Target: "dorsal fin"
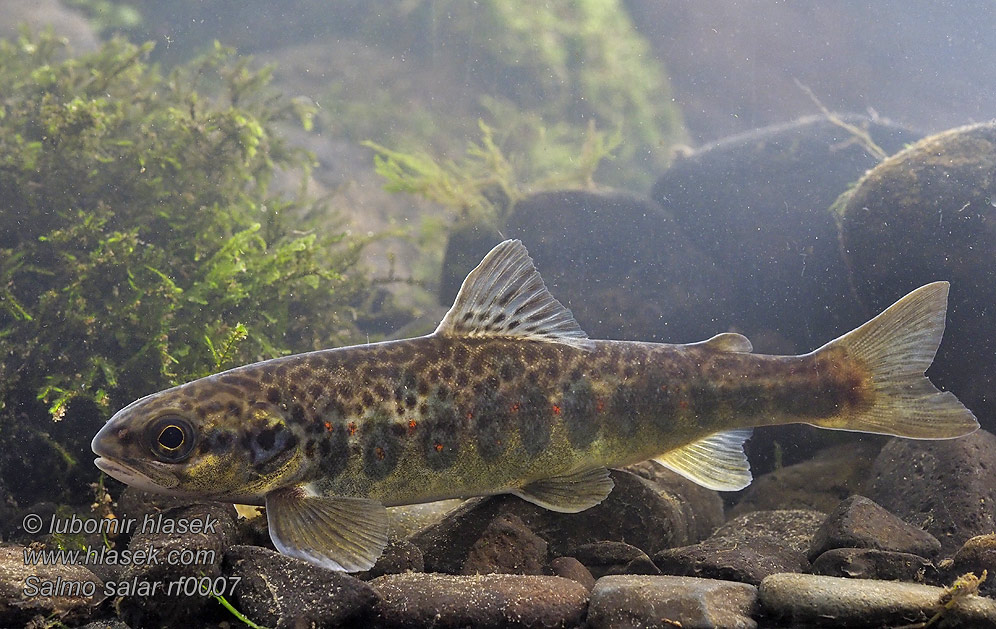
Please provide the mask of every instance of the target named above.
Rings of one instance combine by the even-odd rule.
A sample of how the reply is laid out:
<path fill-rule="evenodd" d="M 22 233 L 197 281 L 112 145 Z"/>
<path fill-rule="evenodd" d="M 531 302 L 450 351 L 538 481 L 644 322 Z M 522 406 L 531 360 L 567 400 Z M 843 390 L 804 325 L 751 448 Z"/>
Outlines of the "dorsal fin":
<path fill-rule="evenodd" d="M 727 332 L 718 334 L 704 341 L 690 344 L 692 346 L 704 347 L 714 351 L 742 353 L 749 353 L 753 351 L 752 345 L 748 338 L 740 334 L 731 332 Z"/>
<path fill-rule="evenodd" d="M 550 294 L 521 241 L 517 240 L 506 240 L 495 247 L 465 279 L 452 307 L 443 318 L 435 333 L 450 336 L 491 336 L 516 337 L 562 343 L 587 348 L 591 343 L 569 310 Z"/>

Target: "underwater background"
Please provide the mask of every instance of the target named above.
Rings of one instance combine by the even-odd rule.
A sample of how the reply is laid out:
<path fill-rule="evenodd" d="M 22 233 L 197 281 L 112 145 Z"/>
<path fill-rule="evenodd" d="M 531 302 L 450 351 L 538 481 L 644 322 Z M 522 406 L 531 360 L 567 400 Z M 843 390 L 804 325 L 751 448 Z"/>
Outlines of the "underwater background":
<path fill-rule="evenodd" d="M 766 2 L 583 0 L 523 4 L 496 0 L 324 1 L 4 0 L 0 10 L 0 626 L 240 626 L 242 615 L 261 626 L 880 626 L 996 626 L 993 586 L 982 574 L 996 569 L 996 184 L 996 6 L 991 2 Z M 188 503 L 127 489 L 94 468 L 89 440 L 113 413 L 141 396 L 235 366 L 293 353 L 432 332 L 470 270 L 506 237 L 522 239 L 549 287 L 591 337 L 691 344 L 726 330 L 743 333 L 760 353 L 804 354 L 864 322 L 914 288 L 935 280 L 951 281 L 947 330 L 929 377 L 972 410 L 983 429 L 963 440 L 920 442 L 794 426 L 758 429 L 746 446 L 755 481 L 743 492 L 718 494 L 647 463 L 612 474 L 617 488 L 603 504 L 575 516 L 548 513 L 508 496 L 398 510 L 393 545 L 360 580 L 277 555 L 259 518 L 238 517 L 230 505 Z M 27 551 L 214 549 L 210 560 L 166 565 L 40 560 Z M 221 523 L 210 536 L 178 536 L 165 531 L 89 532 L 54 523 L 141 520 L 148 514 Z M 170 583 L 191 575 L 240 584 L 218 594 L 141 591 L 140 583 Z M 31 515 L 46 523 L 38 532 L 25 527 Z"/>

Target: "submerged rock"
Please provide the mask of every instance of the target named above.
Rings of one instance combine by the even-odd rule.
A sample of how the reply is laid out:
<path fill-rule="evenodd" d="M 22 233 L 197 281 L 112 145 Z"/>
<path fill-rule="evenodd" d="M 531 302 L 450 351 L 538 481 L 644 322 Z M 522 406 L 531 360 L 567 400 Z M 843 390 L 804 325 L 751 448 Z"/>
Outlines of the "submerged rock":
<path fill-rule="evenodd" d="M 543 575 L 547 563 L 547 543 L 527 528 L 517 516 L 509 514 L 497 517 L 490 522 L 480 538 L 471 547 L 460 572 L 467 575 L 496 573 Z"/>
<path fill-rule="evenodd" d="M 941 550 L 940 542 L 932 535 L 905 522 L 868 498 L 854 495 L 841 502 L 835 510 L 830 513 L 814 535 L 807 554 L 811 561 L 828 550 L 840 548 L 864 548 L 913 554 L 922 557 L 933 557 Z"/>
<path fill-rule="evenodd" d="M 588 598 L 588 590 L 577 582 L 559 577 L 499 574 L 464 576 L 408 573 L 381 577 L 371 582 L 382 597 L 377 606 L 379 615 L 378 624 L 385 627 L 488 628 L 523 627 L 577 627 L 583 622 Z"/>
<path fill-rule="evenodd" d="M 783 467 L 757 477 L 743 493 L 736 505 L 730 511 L 730 515 L 738 515 L 752 511 L 804 509 L 829 513 L 845 498 L 853 494 L 863 492 L 868 474 L 881 447 L 878 443 L 862 441 L 830 447 L 820 451 L 812 459 Z"/>
<path fill-rule="evenodd" d="M 307 562 L 258 547 L 236 545 L 227 550 L 224 559 L 225 575 L 242 578 L 229 594 L 229 601 L 254 622 L 267 626 L 280 628 L 316 626 L 327 627 L 346 627 L 363 626 L 371 620 L 374 608 L 379 598 L 376 590 L 366 583 L 344 573 L 328 570 Z"/>
<path fill-rule="evenodd" d="M 603 541 L 582 545 L 575 549 L 574 555 L 591 573 L 596 579 L 606 575 L 632 574 L 647 575 L 658 575 L 660 571 L 647 555 L 641 550 L 624 542 L 610 541 Z"/>
<path fill-rule="evenodd" d="M 87 619 L 99 603 L 105 599 L 104 582 L 83 565 L 49 565 L 28 561 L 27 548 L 19 545 L 0 545 L 0 626 L 7 627 L 24 626 L 36 616 L 61 623 L 70 623 Z"/>
<path fill-rule="evenodd" d="M 595 586 L 595 579 L 589 570 L 579 561 L 573 557 L 558 557 L 550 562 L 551 569 L 555 575 L 573 580 L 581 584 L 589 591 Z"/>
<path fill-rule="evenodd" d="M 792 341 L 796 350 L 808 351 L 862 322 L 863 313 L 855 308 L 839 246 L 836 220 L 830 208 L 834 200 L 878 160 L 854 134 L 824 117 L 814 116 L 733 136 L 693 151 L 677 160 L 658 180 L 650 195 L 668 211 L 688 238 L 734 277 L 731 318 L 718 322 L 722 325 L 734 325 L 754 340 L 756 350 L 770 352 L 760 341 L 762 331 L 771 330 Z M 851 114 L 842 119 L 864 130 L 889 154 L 920 137 L 905 128 Z"/>
<path fill-rule="evenodd" d="M 623 338 L 647 341 L 694 342 L 726 330 L 727 299 L 733 289 L 728 272 L 706 255 L 677 226 L 671 214 L 649 198 L 622 192 L 598 192 L 579 190 L 564 190 L 536 193 L 517 202 L 505 224 L 500 227 L 469 227 L 455 233 L 449 244 L 444 267 L 440 300 L 448 306 L 465 276 L 501 237 L 522 239 L 554 296 L 571 310 L 583 329 L 593 338 Z"/>
<path fill-rule="evenodd" d="M 795 626 L 872 627 L 903 625 L 926 622 L 937 613 L 941 596 L 946 592 L 944 588 L 890 581 L 880 581 L 799 574 L 775 574 L 764 579 L 759 588 L 759 597 L 765 613 Z M 996 601 L 978 596 L 967 596 L 957 601 L 943 616 L 945 627 L 996 627 Z"/>
<path fill-rule="evenodd" d="M 930 441 L 892 439 L 882 450 L 874 464 L 868 497 L 910 524 L 931 533 L 940 543 L 943 554 L 951 555 L 971 537 L 996 531 L 996 435 L 980 429 L 971 435 L 957 439 Z"/>
<path fill-rule="evenodd" d="M 680 496 L 668 493 L 656 484 L 624 471 L 612 470 L 610 474 L 616 486 L 602 503 L 579 513 L 569 514 L 552 512 L 510 495 L 501 495 L 470 500 L 444 520 L 426 528 L 409 539 L 423 551 L 426 571 L 459 574 L 472 548 L 496 518 L 513 514 L 531 531 L 547 543 L 549 552 L 555 555 L 570 556 L 578 546 L 604 540 L 624 541 L 650 555 L 666 547 L 683 545 L 697 540 L 694 536 L 699 529 L 690 513 L 691 504 L 683 502 Z"/>
<path fill-rule="evenodd" d="M 913 554 L 865 548 L 835 548 L 822 553 L 812 563 L 812 573 L 829 576 L 866 579 L 893 580 L 922 583 L 936 580 L 937 571 L 932 562 L 922 557 Z"/>
<path fill-rule="evenodd" d="M 197 503 L 147 514 L 137 521 L 127 548 L 133 553 L 144 553 L 158 560 L 127 565 L 121 573 L 119 584 L 125 587 L 115 592 L 119 596 L 115 604 L 119 615 L 126 623 L 136 625 L 152 625 L 170 622 L 190 622 L 204 617 L 209 606 L 216 607 L 214 600 L 193 585 L 200 579 L 211 580 L 222 577 L 221 566 L 225 550 L 237 542 L 236 512 L 232 504 L 212 503 Z M 131 583 L 160 585 L 152 592 L 133 589 Z M 180 525 L 188 527 L 187 531 L 177 530 Z"/>
<path fill-rule="evenodd" d="M 800 510 L 753 512 L 737 517 L 715 531 L 711 537 L 697 544 L 662 551 L 654 556 L 654 561 L 664 574 L 704 577 L 742 582 L 757 585 L 765 576 L 779 572 L 800 572 L 810 569 L 805 554 L 814 532 L 824 517 L 820 513 Z"/>
<path fill-rule="evenodd" d="M 841 237 L 858 297 L 874 310 L 881 309 L 911 289 L 934 280 L 948 280 L 952 282 L 945 337 L 930 373 L 938 384 L 951 390 L 975 413 L 986 429 L 996 429 L 996 336 L 991 332 L 996 326 L 996 312 L 992 307 L 996 284 L 996 190 L 996 122 L 988 122 L 949 130 L 926 138 L 886 160 L 866 174 L 841 203 Z"/>
<path fill-rule="evenodd" d="M 805 554 L 811 543 L 813 536 L 824 519 L 824 515 L 816 511 L 800 509 L 776 510 L 750 512 L 733 518 L 714 532 L 712 537 L 720 537 L 738 540 L 748 543 L 755 537 L 764 536 L 777 538 L 792 548 Z"/>
<path fill-rule="evenodd" d="M 950 581 L 965 573 L 971 572 L 978 576 L 984 571 L 988 571 L 988 579 L 981 585 L 980 592 L 985 595 L 992 597 L 996 596 L 996 534 L 991 533 L 974 537 L 968 540 L 955 554 L 951 565 L 946 572 Z"/>
<path fill-rule="evenodd" d="M 592 593 L 589 605 L 587 625 L 593 629 L 628 627 L 650 627 L 673 626 L 685 629 L 717 627 L 751 629 L 758 625 L 751 617 L 758 593 L 755 587 L 743 583 L 686 577 L 617 575 L 604 577 L 598 580 Z"/>

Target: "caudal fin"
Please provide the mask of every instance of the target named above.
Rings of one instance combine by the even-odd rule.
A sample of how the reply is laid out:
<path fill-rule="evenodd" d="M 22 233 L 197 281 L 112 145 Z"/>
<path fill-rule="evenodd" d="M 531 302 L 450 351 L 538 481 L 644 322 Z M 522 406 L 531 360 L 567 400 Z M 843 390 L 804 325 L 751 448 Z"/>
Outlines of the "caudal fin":
<path fill-rule="evenodd" d="M 849 357 L 858 361 L 871 372 L 873 403 L 869 408 L 842 418 L 813 423 L 826 428 L 870 432 L 919 439 L 941 439 L 958 437 L 975 431 L 980 426 L 975 417 L 952 393 L 939 391 L 923 374 L 934 359 L 944 330 L 949 282 L 934 282 L 912 291 L 870 321 L 821 348 L 844 347 Z"/>

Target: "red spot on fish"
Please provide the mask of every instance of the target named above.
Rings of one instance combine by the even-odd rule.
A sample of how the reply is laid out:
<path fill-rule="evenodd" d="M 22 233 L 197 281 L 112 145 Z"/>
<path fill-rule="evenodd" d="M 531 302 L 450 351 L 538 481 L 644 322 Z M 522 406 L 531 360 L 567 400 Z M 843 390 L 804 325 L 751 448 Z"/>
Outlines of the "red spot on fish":
<path fill-rule="evenodd" d="M 349 422 L 348 427 L 348 432 L 350 436 L 352 436 L 356 433 L 357 429 L 356 423 L 354 422 Z"/>
<path fill-rule="evenodd" d="M 473 416 L 473 412 L 467 412 L 466 414 L 466 418 L 469 420 L 473 419 L 474 415 Z"/>
<path fill-rule="evenodd" d="M 687 409 L 689 405 L 689 403 L 685 400 L 680 400 L 679 403 L 679 407 L 682 409 Z"/>
<path fill-rule="evenodd" d="M 515 413 L 519 411 L 520 407 L 520 402 L 516 402 L 512 404 L 511 408 L 511 412 Z"/>
<path fill-rule="evenodd" d="M 605 409 L 605 405 L 603 400 L 601 399 L 597 399 L 596 402 L 596 408 L 597 412 L 602 413 Z"/>
<path fill-rule="evenodd" d="M 408 423 L 408 429 L 410 433 L 415 431 L 415 430 L 417 426 L 417 422 L 413 419 L 410 419 Z"/>
<path fill-rule="evenodd" d="M 385 457 L 385 453 L 384 449 L 379 446 L 375 448 L 375 454 L 378 460 L 383 460 Z"/>
<path fill-rule="evenodd" d="M 325 429 L 329 432 L 333 432 L 333 425 L 332 423 L 327 421 L 328 422 L 324 422 Z"/>
<path fill-rule="evenodd" d="M 561 410 L 560 406 L 559 406 L 555 404 L 553 405 L 552 406 L 552 410 L 553 414 L 558 415 L 560 414 Z"/>
<path fill-rule="evenodd" d="M 437 452 L 441 452 L 442 451 L 444 447 L 443 444 L 439 443 L 436 443 L 434 447 Z"/>

